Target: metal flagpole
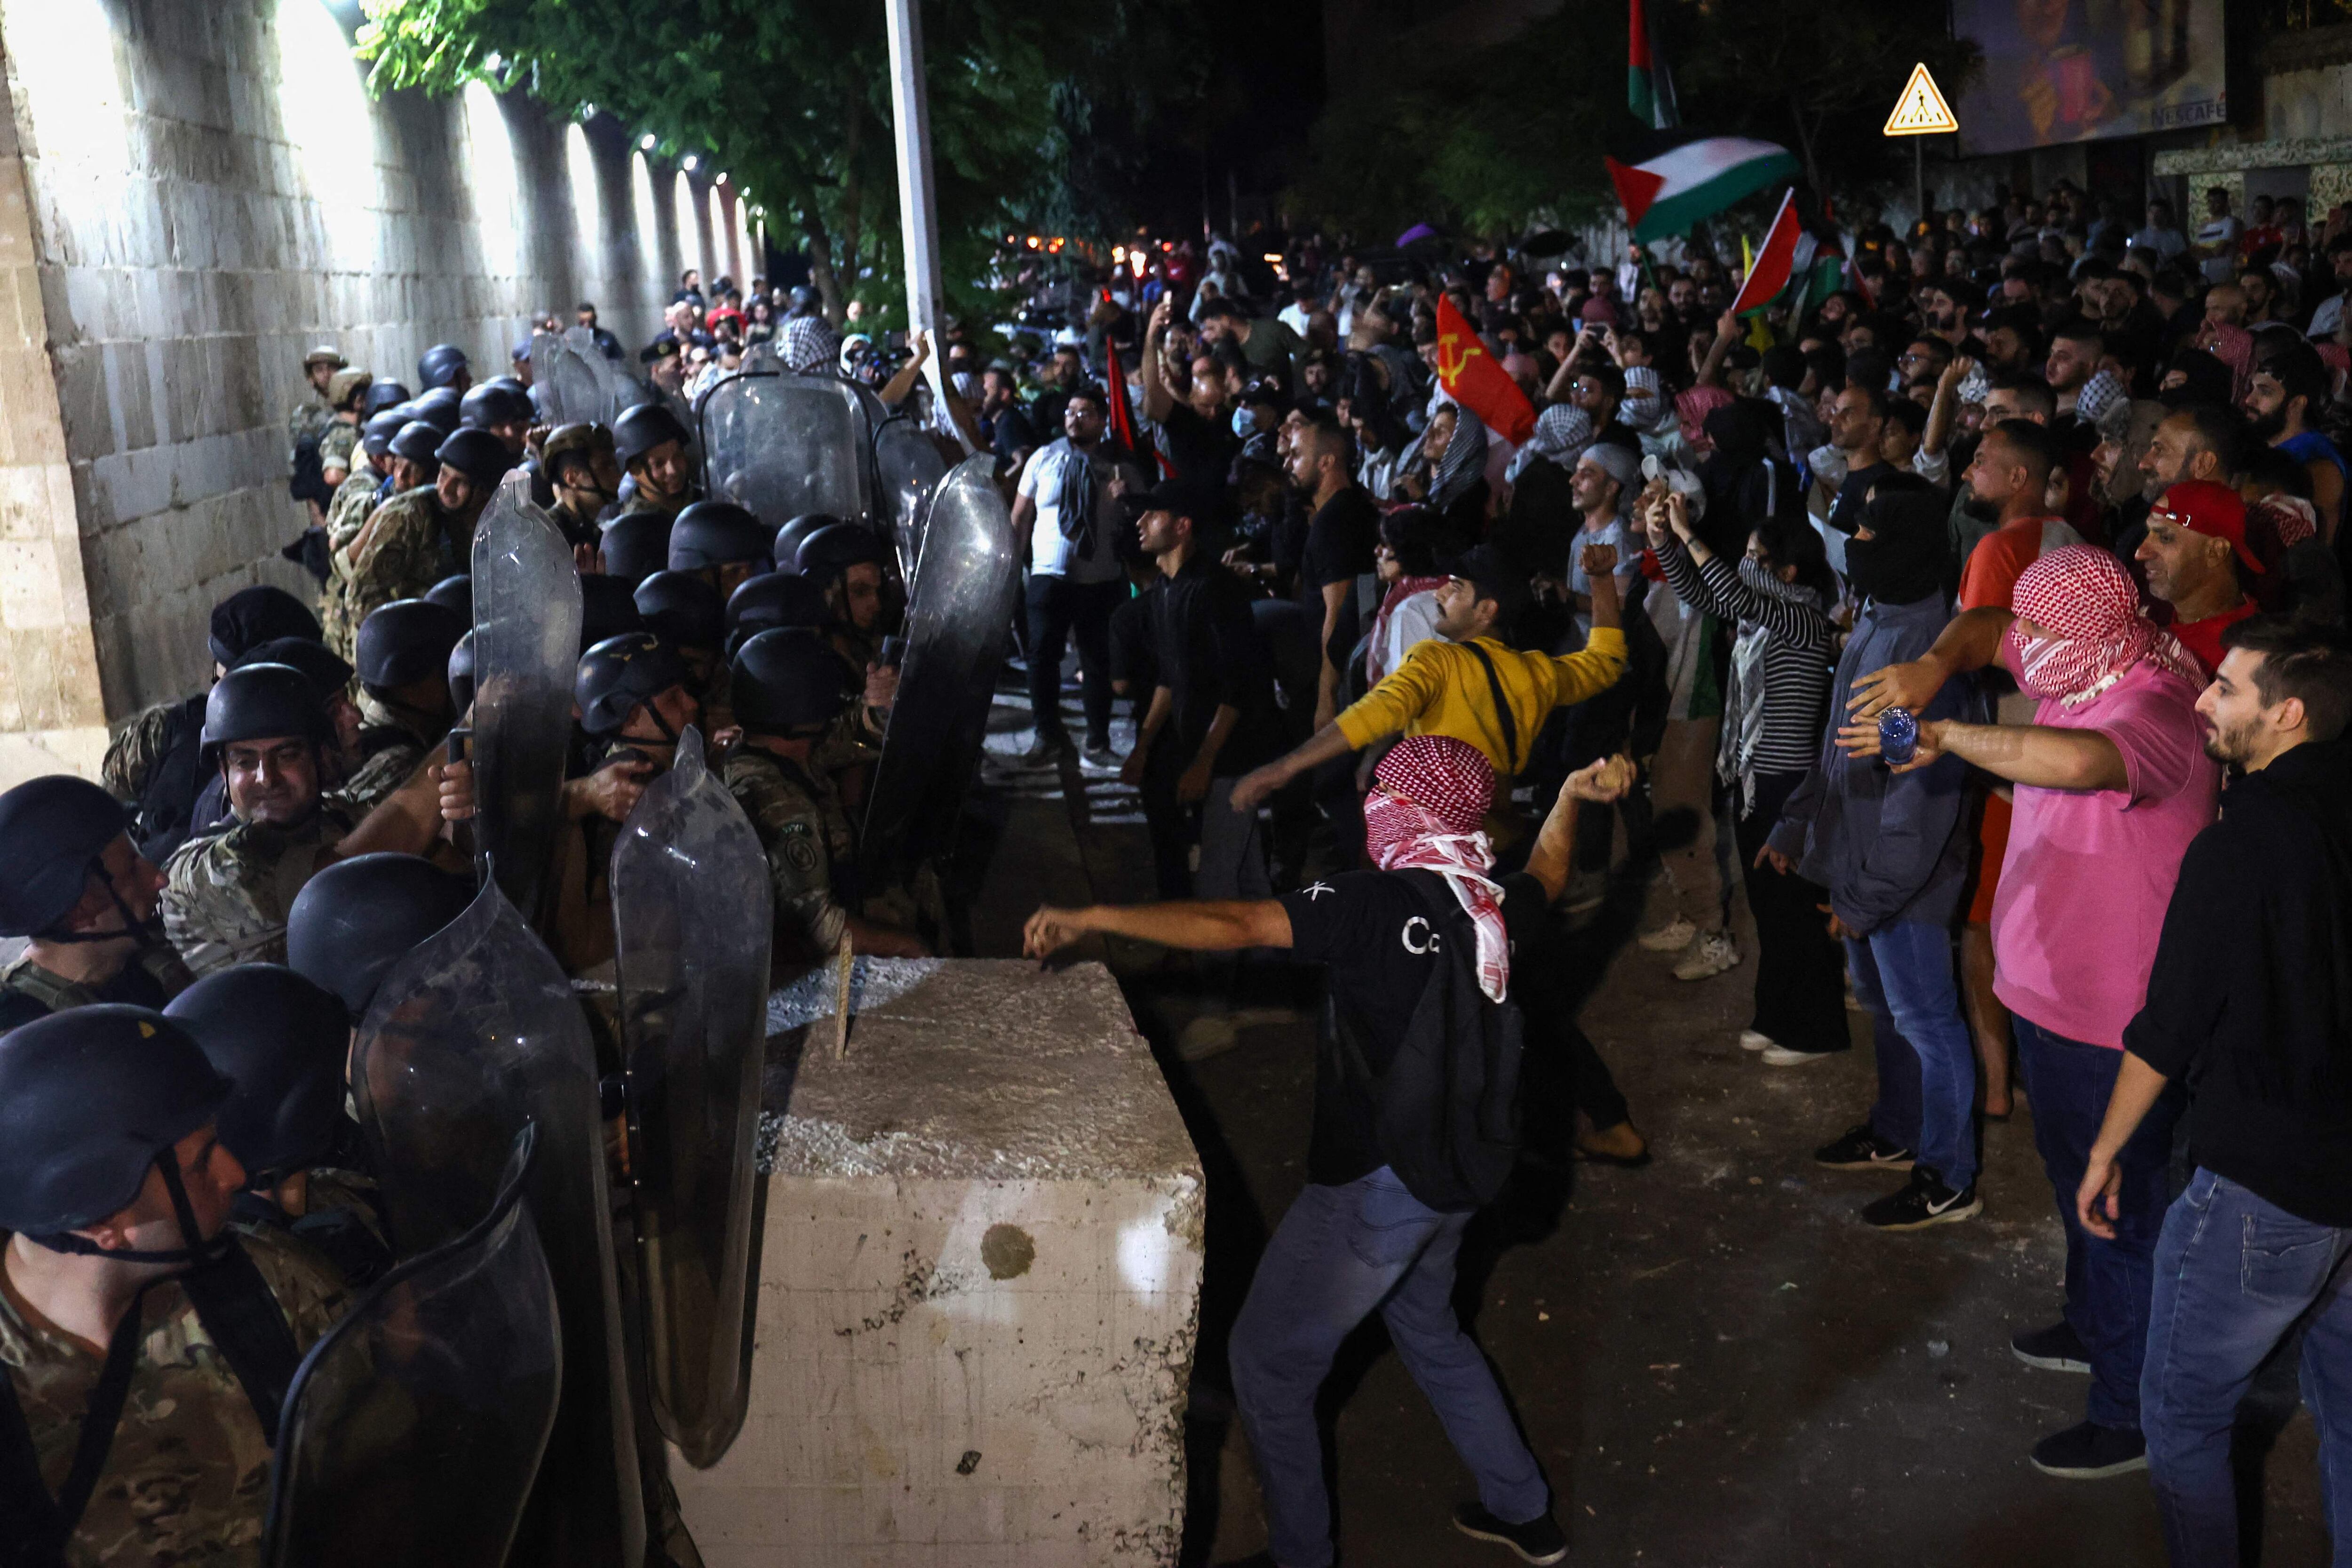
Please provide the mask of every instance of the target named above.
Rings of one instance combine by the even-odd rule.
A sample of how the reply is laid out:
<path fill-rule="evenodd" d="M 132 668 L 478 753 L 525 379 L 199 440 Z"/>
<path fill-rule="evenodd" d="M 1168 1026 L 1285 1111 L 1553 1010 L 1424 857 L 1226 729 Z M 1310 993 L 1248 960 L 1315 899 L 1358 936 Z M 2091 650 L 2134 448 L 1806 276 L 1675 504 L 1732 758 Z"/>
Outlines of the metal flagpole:
<path fill-rule="evenodd" d="M 933 352 L 924 370 L 940 413 L 939 426 L 962 437 L 946 415 L 943 345 L 940 336 L 940 266 L 922 37 L 917 0 L 886 0 L 909 332 L 919 329 L 929 335 Z"/>

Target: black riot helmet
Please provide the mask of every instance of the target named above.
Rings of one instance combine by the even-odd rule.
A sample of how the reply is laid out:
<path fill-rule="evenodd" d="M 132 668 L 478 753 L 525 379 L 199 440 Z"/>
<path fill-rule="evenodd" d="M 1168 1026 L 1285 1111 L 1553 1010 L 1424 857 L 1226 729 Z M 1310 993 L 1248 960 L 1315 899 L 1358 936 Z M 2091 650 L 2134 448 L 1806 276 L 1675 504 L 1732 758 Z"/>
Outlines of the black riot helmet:
<path fill-rule="evenodd" d="M 420 358 L 417 367 L 420 385 L 429 390 L 451 386 L 460 372 L 469 371 L 469 361 L 463 350 L 451 343 L 440 343 L 427 349 Z"/>
<path fill-rule="evenodd" d="M 442 385 L 419 395 L 410 405 L 415 418 L 431 425 L 446 437 L 460 428 L 461 395 L 453 388 Z"/>
<path fill-rule="evenodd" d="M 667 569 L 670 520 L 656 512 L 636 512 L 619 516 L 602 530 L 599 545 L 605 574 L 634 586 L 650 575 Z"/>
<path fill-rule="evenodd" d="M 373 382 L 362 401 L 362 409 L 365 416 L 371 418 L 407 403 L 412 395 L 407 387 L 394 381 L 378 380 Z"/>
<path fill-rule="evenodd" d="M 823 586 L 829 586 L 855 564 L 884 564 L 887 552 L 879 537 L 869 529 L 845 522 L 814 531 L 802 540 L 797 554 L 798 573 Z"/>
<path fill-rule="evenodd" d="M 688 505 L 677 513 L 670 533 L 667 563 L 669 571 L 689 571 L 742 563 L 770 563 L 775 532 L 747 509 L 728 501 L 704 500 Z"/>
<path fill-rule="evenodd" d="M 516 457 L 499 437 L 482 429 L 460 429 L 448 436 L 435 452 L 441 466 L 456 468 L 479 487 L 494 486 L 516 466 Z"/>
<path fill-rule="evenodd" d="M 215 1121 L 233 1088 L 181 1026 L 155 1010 L 122 1005 L 100 1005 L 60 1011 L 0 1035 L 0 1226 L 53 1248 L 141 1262 L 185 1262 L 202 1254 L 203 1243 L 180 1179 L 175 1144 Z M 134 1202 L 151 1168 L 162 1170 L 180 1218 L 184 1247 L 171 1251 L 105 1250 L 67 1233 L 98 1224 Z"/>
<path fill-rule="evenodd" d="M 667 406 L 655 402 L 634 406 L 618 416 L 613 426 L 615 453 L 624 468 L 632 470 L 647 454 L 667 442 L 676 441 L 682 446 L 690 444 L 690 434 Z"/>
<path fill-rule="evenodd" d="M 472 619 L 472 596 L 470 574 L 459 573 L 445 578 L 435 584 L 423 596 L 425 600 L 450 609 L 470 626 Z"/>
<path fill-rule="evenodd" d="M 452 698 L 452 712 L 464 715 L 472 704 L 475 686 L 474 633 L 469 629 L 452 648 L 446 670 L 446 677 Z"/>
<path fill-rule="evenodd" d="M 237 591 L 215 605 L 208 620 L 208 647 L 216 665 L 233 666 L 258 644 L 282 637 L 303 637 L 316 642 L 322 636 L 320 622 L 312 612 L 286 590 L 262 584 Z"/>
<path fill-rule="evenodd" d="M 614 637 L 645 630 L 645 620 L 634 599 L 634 591 L 626 579 L 593 573 L 581 578 L 583 609 L 580 650 L 583 655 L 590 647 Z"/>
<path fill-rule="evenodd" d="M 308 739 L 315 747 L 329 739 L 317 689 L 310 677 L 287 664 L 245 664 L 223 676 L 207 696 L 200 748 L 200 767 L 207 773 L 219 770 L 222 748 L 230 742 L 291 736 Z"/>
<path fill-rule="evenodd" d="M 587 650 L 577 666 L 574 692 L 583 729 L 598 739 L 618 734 L 636 707 L 649 705 L 664 690 L 690 685 L 691 677 L 677 651 L 650 632 L 636 631 L 604 639 Z M 677 739 L 657 712 L 654 719 L 668 741 Z"/>
<path fill-rule="evenodd" d="M 717 648 L 725 637 L 725 608 L 714 585 L 695 573 L 671 570 L 655 574 L 638 585 L 633 598 L 648 628 L 676 648 Z"/>
<path fill-rule="evenodd" d="M 463 912 L 475 896 L 471 884 L 418 857 L 387 852 L 358 856 L 331 864 L 306 882 L 289 910 L 287 939 L 288 963 L 294 971 L 339 996 L 352 1023 L 360 1022 L 384 976 L 402 958 Z"/>
<path fill-rule="evenodd" d="M 445 679 L 450 651 L 469 627 L 455 610 L 423 598 L 395 600 L 377 607 L 363 619 L 355 639 L 356 668 L 360 682 L 373 693 L 427 680 Z"/>
<path fill-rule="evenodd" d="M 134 813 L 98 785 L 71 774 L 51 774 L 29 780 L 0 794 L 0 937 L 49 936 L 79 902 L 93 871 L 102 876 L 101 857 L 116 837 L 126 832 Z"/>
<path fill-rule="evenodd" d="M 264 663 L 284 665 L 301 672 L 309 680 L 321 705 L 339 694 L 346 692 L 354 672 L 352 667 L 320 643 L 299 637 L 280 637 L 260 645 L 241 658 L 234 668 Z"/>
<path fill-rule="evenodd" d="M 488 429 L 499 425 L 534 422 L 536 414 L 527 391 L 512 378 L 497 378 L 473 386 L 461 397 L 460 424 L 463 428 Z"/>
<path fill-rule="evenodd" d="M 810 513 L 793 518 L 778 531 L 773 541 L 772 557 L 780 572 L 793 573 L 799 572 L 798 552 L 803 542 L 813 533 L 824 529 L 838 525 L 843 520 L 831 514 Z"/>
<path fill-rule="evenodd" d="M 823 628 L 832 618 L 822 588 L 810 580 L 793 574 L 776 573 L 749 579 L 737 588 L 726 604 L 725 625 L 729 632 L 766 630 L 781 627 Z"/>
<path fill-rule="evenodd" d="M 383 457 L 390 452 L 393 439 L 408 421 L 404 413 L 399 409 L 389 408 L 369 416 L 362 426 L 361 447 L 370 457 Z"/>
<path fill-rule="evenodd" d="M 350 1026 L 341 999 L 287 966 L 251 963 L 210 974 L 172 1001 L 163 1011 L 195 1040 L 215 1070 L 234 1086 L 216 1115 L 218 1137 L 247 1171 L 251 1185 L 271 1184 L 325 1159 L 342 1117 Z"/>
<path fill-rule="evenodd" d="M 445 435 L 436 425 L 419 419 L 410 419 L 394 436 L 387 447 L 391 455 L 422 466 L 428 479 L 437 470 L 439 465 L 436 453 Z"/>
<path fill-rule="evenodd" d="M 787 737 L 823 730 L 847 706 L 849 677 L 845 664 L 818 635 L 800 628 L 763 631 L 745 641 L 733 658 L 730 694 L 736 720 L 748 731 Z"/>

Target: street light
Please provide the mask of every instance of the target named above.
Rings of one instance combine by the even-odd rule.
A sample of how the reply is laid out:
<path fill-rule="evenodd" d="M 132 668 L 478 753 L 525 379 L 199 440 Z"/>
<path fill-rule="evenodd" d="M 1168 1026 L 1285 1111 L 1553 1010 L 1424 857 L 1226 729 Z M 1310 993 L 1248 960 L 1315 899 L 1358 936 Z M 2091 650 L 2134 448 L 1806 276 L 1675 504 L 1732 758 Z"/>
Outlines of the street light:
<path fill-rule="evenodd" d="M 641 151 L 650 152 L 654 150 L 657 144 L 657 139 L 655 134 L 648 132 L 640 137 L 638 146 Z"/>
<path fill-rule="evenodd" d="M 684 156 L 681 162 L 683 169 L 688 173 L 694 172 L 698 164 L 698 160 L 696 155 L 689 153 Z"/>

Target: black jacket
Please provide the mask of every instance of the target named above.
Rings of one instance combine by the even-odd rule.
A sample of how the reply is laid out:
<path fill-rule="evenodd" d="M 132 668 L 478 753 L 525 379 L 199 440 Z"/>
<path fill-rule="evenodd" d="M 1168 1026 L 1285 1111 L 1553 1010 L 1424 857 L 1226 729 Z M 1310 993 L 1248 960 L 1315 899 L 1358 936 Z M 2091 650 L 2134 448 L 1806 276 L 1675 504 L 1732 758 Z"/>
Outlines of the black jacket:
<path fill-rule="evenodd" d="M 2124 1046 L 2158 1071 L 2190 1086 L 2189 1145 L 2195 1162 L 2312 1224 L 2352 1226 L 2352 740 L 2295 747 L 2224 790 L 2220 819 L 2192 840 L 2168 910 L 2145 1005 L 2124 1032 Z"/>

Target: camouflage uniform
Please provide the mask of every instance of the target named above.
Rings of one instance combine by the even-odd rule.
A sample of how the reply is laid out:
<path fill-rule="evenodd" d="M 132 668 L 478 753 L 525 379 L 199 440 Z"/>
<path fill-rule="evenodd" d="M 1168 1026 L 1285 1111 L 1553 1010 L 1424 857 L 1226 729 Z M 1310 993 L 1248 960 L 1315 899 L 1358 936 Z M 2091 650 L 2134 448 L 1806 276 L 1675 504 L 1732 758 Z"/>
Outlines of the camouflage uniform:
<path fill-rule="evenodd" d="M 403 786 L 425 760 L 428 750 L 446 737 L 446 730 L 440 736 L 425 737 L 363 690 L 357 703 L 362 722 L 359 741 L 363 761 L 334 792 L 362 815 Z"/>
<path fill-rule="evenodd" d="M 184 843 L 165 863 L 161 909 L 167 935 L 191 971 L 199 977 L 238 963 L 286 962 L 286 923 L 293 900 L 315 871 L 317 853 L 340 842 L 360 817 L 339 791 L 322 796 L 319 810 L 307 825 L 291 830 L 263 823 L 242 823 L 223 833 Z"/>
<path fill-rule="evenodd" d="M 147 1290 L 141 1309 L 144 1326 L 124 1408 L 93 1494 L 63 1557 L 70 1568 L 163 1564 L 242 1565 L 257 1563 L 270 1486 L 271 1450 L 247 1394 L 178 1284 L 167 1280 Z M 0 1361 L 25 1415 L 43 1478 L 53 1494 L 65 1484 L 105 1355 L 35 1316 L 10 1293 L 0 1289 Z M 262 1235 L 242 1242 L 284 1313 L 299 1348 L 307 1351 L 347 1309 L 347 1292 L 323 1267 L 292 1243 Z"/>
<path fill-rule="evenodd" d="M 152 778 L 154 766 L 170 745 L 174 717 L 186 704 L 186 699 L 175 699 L 152 706 L 141 711 L 110 740 L 101 763 L 101 784 L 115 798 L 134 804 L 142 799 Z"/>
<path fill-rule="evenodd" d="M 725 761 L 722 780 L 755 826 L 768 861 L 774 897 L 775 926 L 780 951 L 801 961 L 814 961 L 836 951 L 855 904 L 855 833 L 828 775 L 748 744 Z"/>
<path fill-rule="evenodd" d="M 306 437 L 323 438 L 329 426 L 336 422 L 334 410 L 318 395 L 291 409 L 288 422 L 289 450 L 299 447 Z"/>
<path fill-rule="evenodd" d="M 689 484 L 684 493 L 672 505 L 657 501 L 641 483 L 632 493 L 627 503 L 620 508 L 618 516 L 627 516 L 644 513 L 656 513 L 674 521 L 678 512 L 689 505 L 702 499 L 698 487 Z"/>
<path fill-rule="evenodd" d="M 48 1014 L 106 1003 L 125 1003 L 159 1009 L 192 983 L 193 978 L 176 953 L 165 945 L 142 947 L 115 976 L 95 988 L 58 976 L 24 953 L 0 970 L 0 1030 L 14 1027 Z"/>
<path fill-rule="evenodd" d="M 353 470 L 357 446 L 362 432 L 358 425 L 337 417 L 322 431 L 319 442 L 322 469 L 343 468 L 347 474 Z"/>
<path fill-rule="evenodd" d="M 339 487 L 329 508 L 325 525 L 330 560 L 329 574 L 320 589 L 319 609 L 323 642 L 347 662 L 351 660 L 357 626 L 346 615 L 348 581 L 336 563 L 336 557 L 354 540 L 373 511 L 373 495 L 381 481 L 371 467 L 362 464 Z"/>
<path fill-rule="evenodd" d="M 348 1286 L 358 1287 L 372 1283 L 394 1260 L 376 1182 L 365 1175 L 340 1168 L 322 1166 L 308 1170 L 304 1194 L 305 1213 L 299 1217 L 289 1216 L 271 1198 L 256 1192 L 238 1194 L 231 1227 L 247 1237 L 268 1233 L 272 1238 L 291 1236 L 316 1258 L 332 1267 Z"/>
<path fill-rule="evenodd" d="M 352 637 L 373 610 L 397 599 L 419 597 L 443 578 L 470 569 L 470 539 L 455 539 L 434 487 L 422 486 L 387 500 L 345 547 L 333 554 L 334 572 L 344 581 L 343 624 Z M 338 652 L 348 659 L 350 649 L 339 647 Z"/>

